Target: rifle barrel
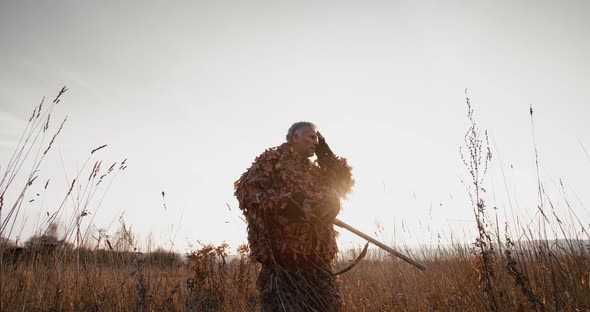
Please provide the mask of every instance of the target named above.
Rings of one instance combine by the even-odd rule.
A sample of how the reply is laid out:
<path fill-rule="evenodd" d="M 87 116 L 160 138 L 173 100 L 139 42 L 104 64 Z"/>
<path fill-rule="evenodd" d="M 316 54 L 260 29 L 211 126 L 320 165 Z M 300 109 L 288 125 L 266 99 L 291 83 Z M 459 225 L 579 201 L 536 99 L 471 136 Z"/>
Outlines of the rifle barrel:
<path fill-rule="evenodd" d="M 384 244 L 362 232 L 340 220 L 336 218 L 333 222 L 333 224 L 342 228 L 346 229 L 355 234 L 363 238 L 399 258 L 423 271 L 426 269 L 426 266 L 422 263 L 416 261 L 403 254 Z"/>

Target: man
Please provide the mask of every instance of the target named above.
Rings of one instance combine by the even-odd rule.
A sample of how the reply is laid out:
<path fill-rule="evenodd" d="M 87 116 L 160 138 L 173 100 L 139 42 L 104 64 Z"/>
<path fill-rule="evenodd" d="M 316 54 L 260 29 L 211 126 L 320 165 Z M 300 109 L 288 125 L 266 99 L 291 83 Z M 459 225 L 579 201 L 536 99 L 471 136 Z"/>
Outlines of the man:
<path fill-rule="evenodd" d="M 268 149 L 256 158 L 252 165 L 235 184 L 235 194 L 248 223 L 248 238 L 253 259 L 261 263 L 261 267 L 257 281 L 257 286 L 260 292 L 262 311 L 342 311 L 342 304 L 338 285 L 331 271 L 331 263 L 337 253 L 336 236 L 332 223 L 340 210 L 340 199 L 350 192 L 354 183 L 351 174 L 351 170 L 345 159 L 334 155 L 323 137 L 311 122 L 296 122 L 290 128 L 286 136 L 287 142 L 277 147 Z M 313 162 L 309 160 L 316 153 L 317 161 Z"/>

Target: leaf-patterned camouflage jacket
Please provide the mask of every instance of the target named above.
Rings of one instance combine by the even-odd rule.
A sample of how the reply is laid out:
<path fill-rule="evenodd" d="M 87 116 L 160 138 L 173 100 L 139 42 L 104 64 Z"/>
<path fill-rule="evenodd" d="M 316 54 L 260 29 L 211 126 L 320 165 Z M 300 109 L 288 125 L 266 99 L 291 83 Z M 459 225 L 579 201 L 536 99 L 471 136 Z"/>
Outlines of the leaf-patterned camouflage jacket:
<path fill-rule="evenodd" d="M 285 266 L 303 267 L 307 266 L 327 268 L 337 252 L 336 233 L 332 224 L 321 221 L 313 215 L 321 213 L 321 207 L 315 207 L 305 213 L 305 218 L 296 220 L 285 215 L 285 210 L 293 194 L 297 192 L 303 193 L 309 202 L 316 202 L 326 197 L 344 198 L 351 190 L 354 183 L 351 174 L 351 169 L 345 158 L 335 157 L 322 161 L 321 165 L 295 153 L 288 142 L 276 147 L 270 148 L 257 157 L 251 167 L 234 183 L 235 193 L 242 211 L 248 223 L 248 237 L 252 258 L 262 263 L 275 263 Z"/>

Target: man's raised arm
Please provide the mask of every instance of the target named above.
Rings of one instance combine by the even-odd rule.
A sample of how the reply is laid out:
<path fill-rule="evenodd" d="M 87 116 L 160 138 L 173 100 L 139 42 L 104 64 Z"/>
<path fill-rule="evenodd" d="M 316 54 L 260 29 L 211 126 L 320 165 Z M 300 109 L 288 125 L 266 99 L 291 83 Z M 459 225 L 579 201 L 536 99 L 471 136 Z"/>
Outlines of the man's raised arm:
<path fill-rule="evenodd" d="M 352 177 L 352 168 L 347 163 L 346 158 L 339 157 L 334 154 L 326 142 L 325 138 L 317 131 L 319 144 L 316 150 L 316 154 L 320 168 L 322 169 L 323 176 L 327 183 L 336 189 L 340 196 L 343 197 L 350 193 L 354 185 L 354 181 Z"/>

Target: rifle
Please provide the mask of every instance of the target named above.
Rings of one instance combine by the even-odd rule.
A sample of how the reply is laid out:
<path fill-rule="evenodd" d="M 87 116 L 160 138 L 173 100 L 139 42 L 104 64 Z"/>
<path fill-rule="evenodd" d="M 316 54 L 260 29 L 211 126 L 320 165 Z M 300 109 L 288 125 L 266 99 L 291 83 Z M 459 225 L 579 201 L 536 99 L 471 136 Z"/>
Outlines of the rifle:
<path fill-rule="evenodd" d="M 339 227 L 346 229 L 355 234 L 363 238 L 393 255 L 418 268 L 423 271 L 426 269 L 426 266 L 422 263 L 416 261 L 386 245 L 373 238 L 340 220 L 335 217 L 333 224 Z"/>

